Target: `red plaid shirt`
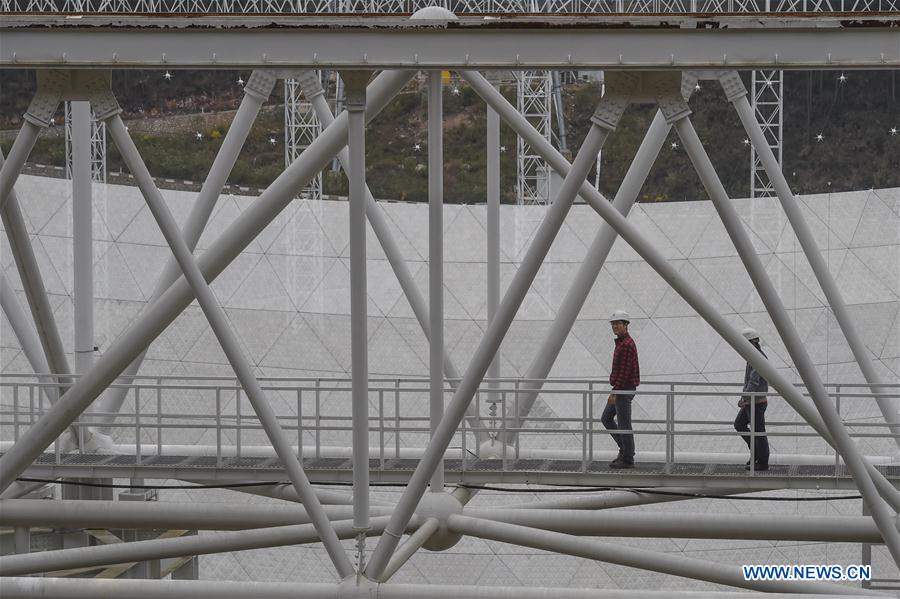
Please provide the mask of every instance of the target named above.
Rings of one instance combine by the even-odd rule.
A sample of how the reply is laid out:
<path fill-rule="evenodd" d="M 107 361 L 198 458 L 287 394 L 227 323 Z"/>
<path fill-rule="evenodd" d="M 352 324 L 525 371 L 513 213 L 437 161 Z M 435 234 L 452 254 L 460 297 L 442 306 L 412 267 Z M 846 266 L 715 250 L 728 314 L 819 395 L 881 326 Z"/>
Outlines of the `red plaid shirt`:
<path fill-rule="evenodd" d="M 640 384 L 640 374 L 637 348 L 632 337 L 627 333 L 622 337 L 616 338 L 612 366 L 609 378 L 609 382 L 613 390 L 634 389 Z"/>

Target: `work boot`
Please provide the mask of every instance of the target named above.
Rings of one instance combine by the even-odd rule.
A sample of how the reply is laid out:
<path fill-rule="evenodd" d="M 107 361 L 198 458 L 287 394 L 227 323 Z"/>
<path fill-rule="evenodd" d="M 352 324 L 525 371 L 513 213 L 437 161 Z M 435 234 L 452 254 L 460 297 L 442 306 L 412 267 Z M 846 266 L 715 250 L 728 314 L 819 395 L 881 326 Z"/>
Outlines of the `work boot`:
<path fill-rule="evenodd" d="M 609 464 L 609 467 L 613 469 L 629 469 L 634 468 L 634 463 L 632 459 L 628 459 L 623 456 L 621 456 Z"/>

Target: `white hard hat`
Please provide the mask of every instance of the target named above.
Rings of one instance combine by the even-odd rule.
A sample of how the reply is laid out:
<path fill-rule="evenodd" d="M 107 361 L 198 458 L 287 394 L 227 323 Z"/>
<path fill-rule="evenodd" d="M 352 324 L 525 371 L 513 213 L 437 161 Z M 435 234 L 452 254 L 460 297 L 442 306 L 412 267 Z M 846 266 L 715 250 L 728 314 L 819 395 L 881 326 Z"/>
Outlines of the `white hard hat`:
<path fill-rule="evenodd" d="M 625 323 L 630 323 L 630 316 L 625 310 L 618 309 L 613 312 L 609 319 L 609 322 L 622 321 L 627 322 Z"/>
<path fill-rule="evenodd" d="M 759 335 L 756 330 L 750 327 L 746 327 L 748 328 L 743 329 L 741 333 L 743 337 L 745 337 L 748 341 L 750 340 L 759 339 Z"/>

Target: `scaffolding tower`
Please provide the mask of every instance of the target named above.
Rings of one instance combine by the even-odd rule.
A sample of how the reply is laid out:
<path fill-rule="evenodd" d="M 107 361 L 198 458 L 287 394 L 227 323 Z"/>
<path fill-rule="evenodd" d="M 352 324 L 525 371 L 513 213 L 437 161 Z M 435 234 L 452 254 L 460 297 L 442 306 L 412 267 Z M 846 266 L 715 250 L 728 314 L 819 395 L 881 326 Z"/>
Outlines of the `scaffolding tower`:
<path fill-rule="evenodd" d="M 516 73 L 517 89 L 517 109 L 549 142 L 551 136 L 550 106 L 552 87 L 550 71 L 523 71 Z M 521 205 L 548 205 L 550 201 L 549 169 L 546 163 L 522 138 L 517 137 L 517 202 Z"/>
<path fill-rule="evenodd" d="M 96 116 L 92 109 L 91 114 L 91 175 L 93 181 L 105 183 L 107 179 L 106 144 L 106 135 L 105 124 L 97 120 Z M 71 102 L 65 102 L 65 115 L 64 119 L 65 133 L 66 178 L 72 179 L 72 141 L 71 118 Z"/>
<path fill-rule="evenodd" d="M 284 84 L 285 107 L 284 114 L 285 156 L 285 167 L 290 166 L 297 158 L 321 133 L 321 125 L 310 103 L 303 98 L 301 87 L 296 79 L 286 77 Z M 301 197 L 318 200 L 322 198 L 322 174 L 321 170 L 301 192 Z"/>
<path fill-rule="evenodd" d="M 781 167 L 783 144 L 782 132 L 783 120 L 783 70 L 765 70 L 763 71 L 752 71 L 752 104 L 756 118 L 760 125 L 768 143 Z M 750 167 L 750 198 L 773 197 L 775 193 L 771 182 L 754 147 L 751 144 Z"/>

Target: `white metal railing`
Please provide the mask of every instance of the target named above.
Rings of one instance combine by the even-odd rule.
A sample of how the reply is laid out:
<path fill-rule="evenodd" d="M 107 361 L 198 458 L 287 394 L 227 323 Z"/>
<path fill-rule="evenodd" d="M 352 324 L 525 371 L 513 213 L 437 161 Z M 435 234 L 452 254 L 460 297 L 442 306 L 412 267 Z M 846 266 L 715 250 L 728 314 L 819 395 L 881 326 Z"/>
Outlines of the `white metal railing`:
<path fill-rule="evenodd" d="M 537 2 L 533 0 L 454 0 L 447 3 L 449 9 L 458 14 L 680 14 L 737 14 L 760 13 L 790 14 L 807 13 L 855 13 L 900 11 L 900 0 L 545 0 Z M 0 12 L 43 13 L 80 13 L 185 14 L 408 14 L 434 3 L 424 0 L 0 0 Z"/>
<path fill-rule="evenodd" d="M 486 381 L 473 398 L 474 409 L 481 419 L 481 427 L 462 422 L 447 457 L 460 457 L 463 470 L 474 458 L 497 458 L 502 469 L 511 468 L 514 461 L 523 458 L 565 459 L 580 461 L 583 470 L 614 446 L 599 419 L 611 391 L 605 381 L 594 379 L 549 379 L 545 381 L 508 378 Z M 275 456 L 237 380 L 223 377 L 138 376 L 114 385 L 129 389 L 126 403 L 111 430 L 118 449 L 134 456 L 135 464 L 152 455 L 214 455 L 218 466 L 231 457 Z M 743 394 L 739 384 L 698 382 L 653 381 L 643 383 L 634 400 L 650 416 L 632 419 L 639 454 L 653 449 L 667 468 L 680 461 L 716 462 L 716 455 L 706 452 L 707 460 L 697 460 L 697 453 L 676 449 L 676 442 L 691 439 L 728 438 L 715 444 L 747 454 L 730 420 L 713 419 L 699 408 L 715 401 L 728 401 L 732 407 Z M 285 433 L 295 440 L 300 457 L 348 457 L 351 445 L 350 380 L 344 377 L 298 378 L 259 378 Z M 371 455 L 384 468 L 386 461 L 398 457 L 418 457 L 430 437 L 427 378 L 412 377 L 370 379 L 369 424 Z M 15 442 L 50 406 L 41 389 L 49 385 L 47 376 L 0 374 L 0 441 Z M 861 384 L 830 383 L 826 389 L 854 439 L 880 444 L 886 462 L 896 451 L 893 436 L 879 414 L 868 386 Z M 778 401 L 778 408 L 767 420 L 765 434 L 777 444 L 780 440 L 801 440 L 821 457 L 832 456 L 837 467 L 840 457 L 823 443 L 816 432 Z M 539 395 L 561 415 L 532 415 L 516 426 L 519 403 L 535 383 L 544 383 Z M 108 414 L 84 413 L 74 424 L 82 436 L 86 426 L 97 427 Z M 479 436 L 501 441 L 489 455 L 475 439 Z M 900 384 L 885 384 L 879 394 L 897 399 Z M 67 450 L 58 439 L 52 449 L 59 463 Z M 447 382 L 446 398 L 452 397 L 452 382 Z M 754 395 L 778 398 L 776 393 Z"/>

